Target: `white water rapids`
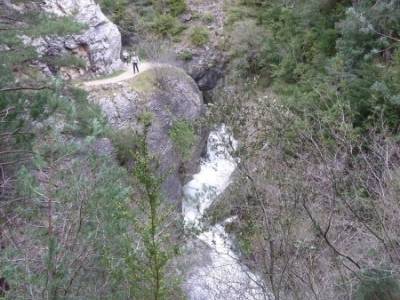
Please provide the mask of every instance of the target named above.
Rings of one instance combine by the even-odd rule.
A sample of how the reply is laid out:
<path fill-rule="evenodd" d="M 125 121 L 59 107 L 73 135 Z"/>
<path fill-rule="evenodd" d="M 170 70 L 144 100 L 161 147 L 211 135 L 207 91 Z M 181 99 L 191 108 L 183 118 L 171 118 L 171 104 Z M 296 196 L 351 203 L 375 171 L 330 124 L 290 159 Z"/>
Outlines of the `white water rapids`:
<path fill-rule="evenodd" d="M 232 250 L 233 246 L 231 240 L 225 231 L 224 224 L 231 222 L 232 218 L 209 228 L 196 236 L 202 245 L 198 251 L 204 257 L 199 265 L 191 266 L 184 285 L 189 300 L 247 300 L 269 299 L 264 294 L 262 288 L 255 282 L 259 282 L 258 278 L 245 266 L 241 264 L 238 257 Z M 194 175 L 192 180 L 185 185 L 184 190 L 185 198 L 183 204 L 183 210 L 186 227 L 202 228 L 201 220 L 205 211 L 230 184 L 232 174 L 236 168 L 237 162 L 231 155 L 232 150 L 236 149 L 237 143 L 225 126 L 221 126 L 210 133 L 207 146 L 207 157 L 202 161 L 200 172 Z M 199 243 L 193 243 L 195 247 L 199 247 Z"/>

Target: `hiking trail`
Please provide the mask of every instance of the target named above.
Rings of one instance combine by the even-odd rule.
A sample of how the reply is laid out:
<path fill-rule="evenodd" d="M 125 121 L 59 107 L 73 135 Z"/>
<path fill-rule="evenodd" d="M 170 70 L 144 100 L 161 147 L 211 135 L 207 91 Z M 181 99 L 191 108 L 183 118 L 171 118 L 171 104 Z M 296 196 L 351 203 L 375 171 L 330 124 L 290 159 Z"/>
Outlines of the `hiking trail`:
<path fill-rule="evenodd" d="M 135 77 L 145 71 L 155 67 L 157 66 L 157 64 L 145 61 L 139 64 L 139 68 L 140 72 L 135 74 L 133 72 L 133 68 L 131 64 L 127 65 L 125 65 L 124 72 L 115 76 L 107 78 L 88 81 L 82 82 L 82 85 L 86 87 L 90 87 L 104 85 L 113 84 L 134 78 Z"/>

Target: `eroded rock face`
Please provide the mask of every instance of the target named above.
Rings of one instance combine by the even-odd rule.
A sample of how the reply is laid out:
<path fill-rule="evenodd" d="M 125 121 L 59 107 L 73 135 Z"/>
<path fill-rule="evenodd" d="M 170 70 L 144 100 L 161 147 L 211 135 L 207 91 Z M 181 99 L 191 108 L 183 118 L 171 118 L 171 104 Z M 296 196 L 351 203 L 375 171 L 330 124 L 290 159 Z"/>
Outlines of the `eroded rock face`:
<path fill-rule="evenodd" d="M 88 66 L 88 70 L 100 74 L 105 74 L 121 67 L 120 55 L 121 47 L 121 35 L 116 25 L 111 22 L 102 12 L 98 4 L 93 0 L 45 0 L 41 6 L 44 11 L 60 16 L 71 16 L 79 22 L 87 25 L 88 29 L 81 34 L 64 37 L 59 37 L 55 38 L 49 37 L 44 37 L 33 42 L 41 54 L 50 55 L 61 55 L 59 54 L 70 52 L 86 60 Z"/>
<path fill-rule="evenodd" d="M 183 61 L 182 66 L 187 72 L 197 83 L 201 91 L 210 91 L 215 88 L 221 78 L 223 78 L 225 65 L 227 62 L 228 58 L 221 46 L 224 44 L 224 24 L 225 20 L 224 5 L 224 1 L 200 0 L 187 0 L 188 12 L 181 16 L 181 20 L 186 23 L 188 27 L 205 27 L 209 33 L 209 40 L 205 45 L 198 47 L 187 41 L 183 41 L 175 46 L 175 52 L 180 56 L 184 53 L 191 53 L 191 59 Z M 208 21 L 197 18 L 193 18 L 194 15 L 209 17 Z"/>
<path fill-rule="evenodd" d="M 151 113 L 152 117 L 151 124 L 147 130 L 146 140 L 149 149 L 155 156 L 159 164 L 158 173 L 165 178 L 162 188 L 163 195 L 171 202 L 179 207 L 182 196 L 182 188 L 187 178 L 197 171 L 202 150 L 206 140 L 206 132 L 198 132 L 196 142 L 188 159 L 183 158 L 174 144 L 170 137 L 170 131 L 175 121 L 185 120 L 191 123 L 200 118 L 203 112 L 203 102 L 202 95 L 193 79 L 180 69 L 168 66 L 146 71 L 138 76 L 146 76 L 147 83 L 154 85 L 145 91 L 138 83 L 141 79 L 137 77 L 131 80 L 115 84 L 88 88 L 90 100 L 100 105 L 107 116 L 109 123 L 114 127 L 120 129 L 130 128 L 132 132 L 143 133 L 145 128 L 140 120 L 144 113 Z M 162 77 L 162 85 L 156 77 Z"/>

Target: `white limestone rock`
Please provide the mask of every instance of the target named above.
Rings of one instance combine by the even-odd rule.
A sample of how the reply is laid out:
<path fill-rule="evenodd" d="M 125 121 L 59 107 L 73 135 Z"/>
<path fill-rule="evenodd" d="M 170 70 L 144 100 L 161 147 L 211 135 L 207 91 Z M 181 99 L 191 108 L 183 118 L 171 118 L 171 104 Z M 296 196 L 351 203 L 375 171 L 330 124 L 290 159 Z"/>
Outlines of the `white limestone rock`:
<path fill-rule="evenodd" d="M 104 15 L 99 6 L 94 0 L 45 0 L 41 6 L 44 11 L 60 16 L 71 16 L 77 21 L 87 25 L 88 29 L 82 33 L 65 37 L 44 37 L 40 40 L 40 44 L 37 48 L 41 54 L 58 55 L 69 51 L 79 56 L 87 61 L 88 69 L 94 73 L 103 74 L 110 73 L 115 70 L 121 68 L 122 64 L 120 59 L 121 43 L 121 35 L 116 25 L 114 24 Z"/>

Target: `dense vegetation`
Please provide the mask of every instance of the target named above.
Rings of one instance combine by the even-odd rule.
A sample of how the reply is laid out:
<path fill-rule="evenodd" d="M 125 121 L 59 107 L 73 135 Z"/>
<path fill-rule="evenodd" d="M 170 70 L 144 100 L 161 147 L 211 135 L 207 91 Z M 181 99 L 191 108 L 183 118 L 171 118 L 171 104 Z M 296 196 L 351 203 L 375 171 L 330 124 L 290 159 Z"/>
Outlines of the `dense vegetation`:
<path fill-rule="evenodd" d="M 400 157 L 399 136 L 400 114 L 400 2 L 395 0 L 242 0 L 227 2 L 225 36 L 219 48 L 225 50 L 229 59 L 225 79 L 213 93 L 215 104 L 210 106 L 210 122 L 229 122 L 241 144 L 236 154 L 240 160 L 235 182 L 210 214 L 216 223 L 231 215 L 239 218 L 229 226 L 244 261 L 258 276 L 258 284 L 273 294 L 275 299 L 319 299 L 400 300 L 400 197 Z M 83 62 L 74 56 L 39 57 L 34 48 L 24 44 L 21 37 L 58 36 L 79 32 L 84 27 L 69 19 L 40 14 L 32 4 L 31 11 L 24 13 L 4 5 L 0 20 L 0 298 L 13 299 L 182 299 L 177 268 L 170 263 L 180 250 L 177 234 L 181 225 L 174 209 L 164 202 L 160 189 L 163 180 L 154 172 L 155 158 L 149 153 L 142 135 L 128 131 L 111 130 L 98 107 L 88 102 L 86 93 L 70 85 L 57 76 L 62 66 L 82 66 Z M 185 28 L 178 17 L 188 9 L 184 0 L 100 0 L 101 6 L 121 30 L 125 42 L 137 45 L 140 37 L 156 35 L 147 54 L 158 53 L 167 40 L 178 41 L 177 37 Z M 192 150 L 195 137 L 193 125 L 178 119 L 171 127 L 169 135 L 180 155 L 186 160 Z M 197 26 L 188 30 L 188 40 L 198 48 L 208 43 L 210 36 L 208 29 Z M 139 120 L 146 130 L 155 116 L 145 112 Z M 38 71 L 45 62 L 54 76 L 51 80 Z M 185 61 L 192 60 L 192 53 L 188 50 L 180 54 Z M 204 25 L 212 21 L 212 15 L 204 14 Z M 107 152 L 107 144 L 112 142 L 116 153 Z"/>
<path fill-rule="evenodd" d="M 215 98 L 221 101 L 215 113 L 235 127 L 237 135 L 241 137 L 242 146 L 238 153 L 241 158 L 240 173 L 237 186 L 219 208 L 224 207 L 222 214 L 239 214 L 241 220 L 232 229 L 236 234 L 242 252 L 247 255 L 249 264 L 262 275 L 263 282 L 278 299 L 399 299 L 399 262 L 398 208 L 399 154 L 398 139 L 399 119 L 400 23 L 400 3 L 396 1 L 331 1 L 249 1 L 245 0 L 230 8 L 227 30 L 231 38 L 226 47 L 230 49 L 231 59 L 226 87 Z"/>
<path fill-rule="evenodd" d="M 120 0 L 116 1 L 112 0 L 101 0 L 100 3 L 103 9 L 111 18 L 114 23 L 117 24 L 122 34 L 123 42 L 128 44 L 139 39 L 143 39 L 151 33 L 157 34 L 165 37 L 170 36 L 174 36 L 180 33 L 184 28 L 177 17 L 186 10 L 186 4 L 185 0 Z"/>
<path fill-rule="evenodd" d="M 399 67 L 399 44 L 398 33 L 400 28 L 399 5 L 396 1 L 359 1 L 353 5 L 348 1 L 292 1 L 286 4 L 273 1 L 262 1 L 258 5 L 253 17 L 256 23 L 245 26 L 248 31 L 263 31 L 264 35 L 259 35 L 255 41 L 248 36 L 237 55 L 244 56 L 246 60 L 243 67 L 248 74 L 257 74 L 271 77 L 276 91 L 280 94 L 291 109 L 297 112 L 301 111 L 306 116 L 316 110 L 333 113 L 343 108 L 355 126 L 364 128 L 382 121 L 393 130 L 397 129 L 399 121 L 398 117 L 399 113 L 398 101 L 399 89 L 398 73 Z M 253 45 L 259 46 L 254 50 Z"/>
<path fill-rule="evenodd" d="M 80 32 L 85 27 L 67 18 L 59 18 L 42 14 L 34 2 L 29 2 L 28 10 L 19 11 L 11 5 L 1 5 L 0 34 L 0 298 L 11 299 L 177 299 L 181 297 L 174 271 L 167 268 L 169 261 L 179 250 L 171 244 L 170 227 L 174 226 L 174 211 L 164 203 L 159 187 L 162 181 L 149 166 L 155 159 L 148 153 L 142 137 L 129 132 L 130 139 L 122 140 L 124 133 L 112 131 L 98 106 L 88 102 L 86 92 L 59 78 L 59 69 L 63 66 L 72 67 L 84 63 L 74 56 L 40 56 L 32 46 L 23 44 L 22 35 L 27 39 L 42 36 L 56 37 Z M 110 140 L 114 141 L 119 161 L 110 158 Z M 39 71 L 45 63 L 53 73 L 53 77 L 49 78 Z M 123 167 L 125 160 L 136 161 L 135 172 Z M 148 115 L 141 120 L 146 127 L 152 120 Z M 133 139 L 135 147 L 129 144 Z"/>

